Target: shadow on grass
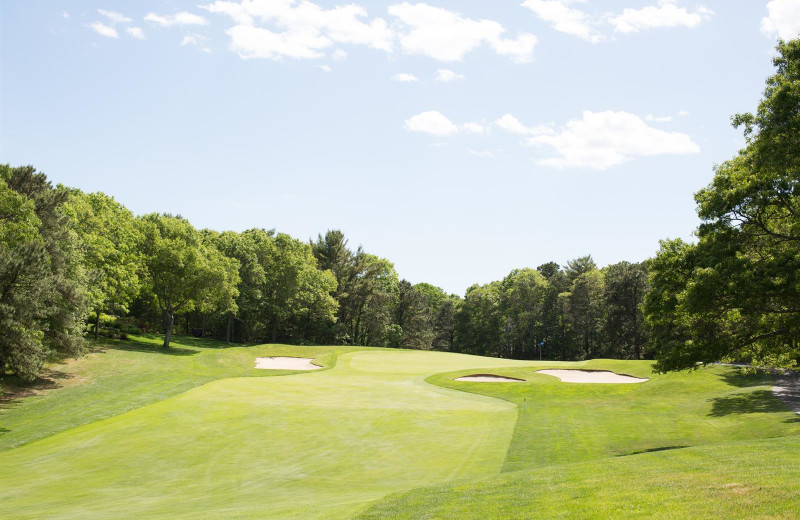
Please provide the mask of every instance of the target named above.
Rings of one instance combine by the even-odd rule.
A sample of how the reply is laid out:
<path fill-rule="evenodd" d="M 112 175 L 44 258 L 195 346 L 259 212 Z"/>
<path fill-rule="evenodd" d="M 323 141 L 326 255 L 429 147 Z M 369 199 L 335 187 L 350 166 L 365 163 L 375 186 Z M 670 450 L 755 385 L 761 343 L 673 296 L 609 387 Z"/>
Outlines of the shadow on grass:
<path fill-rule="evenodd" d="M 625 456 L 656 452 L 663 451 L 681 449 L 689 447 L 685 445 L 677 445 L 675 446 L 666 446 L 647 449 L 628 453 L 619 455 L 617 455 L 618 457 Z"/>
<path fill-rule="evenodd" d="M 0 427 L 0 436 L 1 436 L 11 431 L 10 429 Z"/>
<path fill-rule="evenodd" d="M 186 336 L 178 334 L 173 334 L 171 341 L 171 349 L 173 345 L 180 345 L 194 348 L 207 349 L 223 349 L 227 348 L 252 346 L 259 343 L 227 343 L 223 340 L 190 336 Z M 141 339 L 156 340 L 159 344 L 163 343 L 164 336 L 158 334 L 146 333 L 139 335 L 131 335 L 128 340 L 115 340 L 127 344 L 133 343 L 142 344 Z"/>
<path fill-rule="evenodd" d="M 13 375 L 7 375 L 0 379 L 0 385 L 2 388 L 2 394 L 0 394 L 0 409 L 9 409 L 20 403 L 22 399 L 35 395 L 42 391 L 56 389 L 63 387 L 59 381 L 70 379 L 74 376 L 67 373 L 50 370 L 44 370 L 35 380 L 29 383 L 21 380 L 17 377 Z"/>
<path fill-rule="evenodd" d="M 720 417 L 733 414 L 786 412 L 787 408 L 781 401 L 774 397 L 770 390 L 758 390 L 752 392 L 740 393 L 711 399 L 712 408 L 708 416 Z"/>
<path fill-rule="evenodd" d="M 743 388 L 753 387 L 766 385 L 770 385 L 772 381 L 769 375 L 763 372 L 759 372 L 754 374 L 743 374 L 739 368 L 731 367 L 718 376 L 728 385 Z"/>
<path fill-rule="evenodd" d="M 125 342 L 121 342 L 117 343 L 109 343 L 104 345 L 105 349 L 122 350 L 165 355 L 178 356 L 189 356 L 199 354 L 199 351 L 175 346 L 170 346 L 169 348 L 165 348 L 161 345 L 151 345 L 143 343 Z"/>

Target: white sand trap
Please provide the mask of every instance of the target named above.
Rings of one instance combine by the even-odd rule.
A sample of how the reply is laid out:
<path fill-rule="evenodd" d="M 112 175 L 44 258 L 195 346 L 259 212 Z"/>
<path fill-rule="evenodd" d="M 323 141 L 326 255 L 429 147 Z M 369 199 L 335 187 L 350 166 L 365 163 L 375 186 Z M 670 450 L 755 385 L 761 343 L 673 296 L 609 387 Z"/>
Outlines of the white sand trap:
<path fill-rule="evenodd" d="M 310 358 L 286 357 L 262 357 L 260 358 L 256 358 L 256 364 L 255 368 L 260 369 L 294 370 L 315 370 L 323 368 L 311 363 L 312 359 Z"/>
<path fill-rule="evenodd" d="M 521 379 L 507 377 L 489 374 L 475 374 L 473 375 L 465 376 L 454 379 L 456 381 L 484 382 L 525 382 L 525 380 Z"/>
<path fill-rule="evenodd" d="M 575 383 L 644 383 L 650 379 L 644 378 L 639 378 L 631 376 L 618 374 L 610 371 L 598 371 L 567 369 L 547 369 L 537 371 L 536 373 L 554 376 L 559 378 L 562 382 Z"/>

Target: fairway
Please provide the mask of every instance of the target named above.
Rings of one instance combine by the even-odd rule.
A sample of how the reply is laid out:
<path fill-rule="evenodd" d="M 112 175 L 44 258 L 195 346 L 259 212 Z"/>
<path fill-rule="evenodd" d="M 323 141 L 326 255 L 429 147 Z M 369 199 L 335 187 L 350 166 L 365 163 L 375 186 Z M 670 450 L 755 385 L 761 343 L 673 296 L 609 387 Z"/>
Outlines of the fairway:
<path fill-rule="evenodd" d="M 432 371 L 526 364 L 505 360 L 492 360 L 453 354 L 409 352 L 356 352 L 340 356 L 334 370 L 280 377 L 223 379 L 129 413 L 67 431 L 5 453 L 0 488 L 0 517 L 37 518 L 167 518 L 216 511 L 215 518 L 346 518 L 365 503 L 395 491 L 456 479 L 472 478 L 500 472 L 516 422 L 516 407 L 505 401 L 440 388 L 423 382 Z"/>
<path fill-rule="evenodd" d="M 375 518 L 568 518 L 585 513 L 587 518 L 604 518 L 627 503 L 638 504 L 626 517 L 690 519 L 700 505 L 675 509 L 661 505 L 671 497 L 691 497 L 697 482 L 710 487 L 702 495 L 706 510 L 748 519 L 749 503 L 778 513 L 797 502 L 790 491 L 798 479 L 793 465 L 764 461 L 765 451 L 790 459 L 796 456 L 800 422 L 771 392 L 771 379 L 764 375 L 743 376 L 733 367 L 715 367 L 690 373 L 660 375 L 651 373 L 650 362 L 601 360 L 574 363 L 521 361 L 449 353 L 339 347 L 295 347 L 275 345 L 224 348 L 212 341 L 179 339 L 171 356 L 149 347 L 154 338 L 139 338 L 135 342 L 119 343 L 60 368 L 75 379 L 61 388 L 22 401 L 0 414 L 3 468 L 0 478 L 0 517 L 21 519 L 148 518 L 275 518 L 318 519 Z M 578 384 L 536 372 L 543 369 L 607 370 L 649 380 L 639 384 Z M 322 369 L 305 372 L 254 369 L 256 357 L 313 359 Z M 487 373 L 516 379 L 514 383 L 457 381 L 460 376 Z M 771 495 L 751 496 L 750 490 L 772 485 Z M 572 496 L 592 497 L 592 506 L 571 500 Z M 76 376 L 89 372 L 95 375 L 85 381 Z M 641 491 L 633 483 L 646 482 Z"/>

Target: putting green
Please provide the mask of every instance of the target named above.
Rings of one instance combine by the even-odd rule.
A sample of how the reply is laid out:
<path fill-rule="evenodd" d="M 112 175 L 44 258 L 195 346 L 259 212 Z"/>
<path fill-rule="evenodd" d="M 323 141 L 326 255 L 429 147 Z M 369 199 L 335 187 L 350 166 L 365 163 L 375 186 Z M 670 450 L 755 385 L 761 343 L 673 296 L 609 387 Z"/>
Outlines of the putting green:
<path fill-rule="evenodd" d="M 431 374 L 454 370 L 533 366 L 537 363 L 428 352 L 366 351 L 341 355 L 332 370 L 278 377 L 225 379 L 210 383 L 171 398 L 124 414 L 69 430 L 3 453 L 3 471 L 0 477 L 0 518 L 347 518 L 378 497 L 420 486 L 494 474 L 501 470 L 516 422 L 517 408 L 512 403 L 481 395 L 450 390 L 424 382 Z"/>

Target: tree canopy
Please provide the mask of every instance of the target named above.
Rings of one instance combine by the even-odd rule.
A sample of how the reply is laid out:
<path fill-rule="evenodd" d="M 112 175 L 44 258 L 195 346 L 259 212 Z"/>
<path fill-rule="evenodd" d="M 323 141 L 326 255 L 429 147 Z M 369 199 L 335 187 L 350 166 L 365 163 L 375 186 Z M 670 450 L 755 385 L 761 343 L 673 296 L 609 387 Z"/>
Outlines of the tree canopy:
<path fill-rule="evenodd" d="M 653 332 L 651 340 L 658 353 L 658 369 L 663 371 L 693 368 L 698 364 L 730 359 L 746 361 L 761 367 L 794 367 L 800 357 L 800 188 L 800 40 L 779 43 L 774 61 L 776 73 L 769 77 L 756 113 L 738 114 L 731 119 L 735 127 L 743 127 L 746 145 L 735 157 L 716 167 L 713 182 L 695 195 L 702 225 L 697 230 L 698 243 L 689 244 L 676 240 L 662 242 L 661 249 L 650 264 L 652 289 L 646 298 L 645 311 Z"/>
<path fill-rule="evenodd" d="M 141 227 L 143 235 L 142 249 L 147 276 L 148 286 L 155 301 L 164 314 L 165 322 L 164 348 L 169 347 L 176 312 L 191 310 L 208 299 L 212 299 L 233 310 L 238 292 L 239 273 L 236 260 L 225 256 L 205 241 L 200 233 L 184 218 L 169 215 L 150 214 L 141 218 Z"/>
<path fill-rule="evenodd" d="M 7 365 L 22 380 L 31 381 L 35 378 L 51 352 L 61 351 L 75 356 L 83 350 L 83 316 L 87 308 L 85 274 L 81 266 L 77 237 L 71 221 L 63 209 L 69 195 L 66 190 L 53 187 L 43 174 L 29 166 L 12 168 L 7 165 L 0 165 L 0 367 L 4 373 Z"/>

